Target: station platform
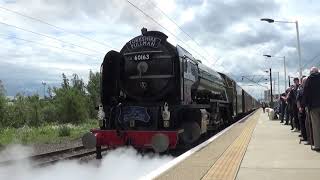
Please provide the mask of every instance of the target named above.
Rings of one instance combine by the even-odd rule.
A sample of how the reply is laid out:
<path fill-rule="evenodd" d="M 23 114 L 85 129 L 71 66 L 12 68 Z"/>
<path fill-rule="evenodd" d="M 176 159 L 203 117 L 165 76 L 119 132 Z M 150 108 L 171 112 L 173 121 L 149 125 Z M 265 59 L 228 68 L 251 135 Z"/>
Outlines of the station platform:
<path fill-rule="evenodd" d="M 201 179 L 206 180 L 208 179 L 219 180 L 278 180 L 288 179 L 293 180 L 307 180 L 320 180 L 320 153 L 311 150 L 310 145 L 299 144 L 299 140 L 298 133 L 290 131 L 290 126 L 280 124 L 278 120 L 269 120 L 267 113 L 263 113 L 261 109 L 259 109 L 246 118 L 242 119 L 223 131 L 194 149 L 192 149 L 169 163 L 165 166 L 150 174 L 147 178 L 161 180 L 165 179 L 194 180 Z"/>

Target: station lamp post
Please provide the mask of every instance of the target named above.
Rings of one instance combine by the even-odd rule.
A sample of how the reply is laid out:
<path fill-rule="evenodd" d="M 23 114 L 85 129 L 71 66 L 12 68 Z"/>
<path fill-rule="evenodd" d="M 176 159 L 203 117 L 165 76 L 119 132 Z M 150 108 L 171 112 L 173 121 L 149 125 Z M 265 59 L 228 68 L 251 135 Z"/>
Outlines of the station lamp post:
<path fill-rule="evenodd" d="M 295 23 L 296 27 L 297 39 L 297 46 L 299 58 L 299 77 L 301 80 L 302 74 L 301 59 L 301 54 L 300 43 L 299 30 L 298 21 L 276 21 L 273 19 L 267 18 L 263 18 L 259 20 L 264 21 L 265 21 L 269 23 Z"/>
<path fill-rule="evenodd" d="M 284 85 L 285 83 L 284 89 L 286 89 L 286 83 L 287 85 L 286 80 L 286 76 L 287 78 L 286 71 L 286 61 L 285 56 L 282 57 L 278 56 L 274 56 L 266 54 L 264 55 L 262 55 L 269 58 L 273 57 L 278 58 L 283 58 L 284 68 Z"/>
<path fill-rule="evenodd" d="M 270 67 L 268 72 L 268 70 L 264 71 L 267 73 L 269 72 L 270 80 L 270 98 L 271 96 L 270 101 L 270 106 L 273 107 L 273 94 L 272 90 L 273 92 L 272 87 L 272 71 Z"/>

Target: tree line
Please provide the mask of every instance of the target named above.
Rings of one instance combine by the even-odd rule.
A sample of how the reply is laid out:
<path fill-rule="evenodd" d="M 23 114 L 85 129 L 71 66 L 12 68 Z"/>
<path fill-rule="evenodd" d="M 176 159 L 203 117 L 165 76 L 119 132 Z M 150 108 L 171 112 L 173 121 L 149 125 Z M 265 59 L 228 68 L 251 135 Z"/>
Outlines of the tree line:
<path fill-rule="evenodd" d="M 95 108 L 98 104 L 100 100 L 100 73 L 89 71 L 89 80 L 87 84 L 76 74 L 73 74 L 70 79 L 64 74 L 62 74 L 62 82 L 60 87 L 49 87 L 47 90 L 48 97 L 42 98 L 37 94 L 30 96 L 25 96 L 18 92 L 13 101 L 9 101 L 6 97 L 5 87 L 0 80 L 0 128 L 11 127 L 17 128 L 25 126 L 30 126 L 37 127 L 47 123 L 57 123 L 61 124 L 69 123 L 78 124 L 87 120 L 96 118 Z"/>

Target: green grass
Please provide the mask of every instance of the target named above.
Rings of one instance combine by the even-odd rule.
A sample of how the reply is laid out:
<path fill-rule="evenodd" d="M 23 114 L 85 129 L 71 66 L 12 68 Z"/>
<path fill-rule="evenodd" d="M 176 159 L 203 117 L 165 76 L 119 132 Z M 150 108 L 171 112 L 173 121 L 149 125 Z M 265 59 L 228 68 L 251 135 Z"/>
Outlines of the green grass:
<path fill-rule="evenodd" d="M 58 129 L 58 135 L 59 137 L 63 137 L 70 136 L 72 128 L 66 125 L 62 125 L 64 126 L 60 126 Z"/>
<path fill-rule="evenodd" d="M 92 128 L 98 127 L 98 123 L 97 120 L 89 120 L 85 122 L 78 125 L 62 124 L 64 125 L 50 124 L 44 125 L 40 127 L 35 127 L 13 128 L 8 128 L 0 129 L 0 145 L 15 144 L 15 143 L 24 144 L 52 143 L 57 143 L 62 141 L 66 139 L 77 139 L 81 137 L 84 133 L 89 131 Z"/>

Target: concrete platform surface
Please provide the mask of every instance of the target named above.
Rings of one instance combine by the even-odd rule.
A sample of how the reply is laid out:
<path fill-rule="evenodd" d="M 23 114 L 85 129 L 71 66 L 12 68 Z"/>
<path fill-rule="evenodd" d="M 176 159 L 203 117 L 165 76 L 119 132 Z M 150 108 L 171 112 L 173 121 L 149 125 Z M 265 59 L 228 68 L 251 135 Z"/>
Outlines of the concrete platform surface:
<path fill-rule="evenodd" d="M 237 138 L 251 121 L 257 120 L 260 115 L 260 111 L 254 113 L 248 118 L 243 121 L 236 122 L 233 127 L 224 133 L 212 142 L 205 147 L 201 149 L 197 152 L 188 157 L 184 160 L 158 176 L 151 179 L 164 180 L 193 180 L 202 179 L 215 162 L 217 161 L 226 150 Z"/>
<path fill-rule="evenodd" d="M 258 121 L 250 142 L 247 148 L 247 150 L 241 164 L 236 179 L 239 180 L 282 180 L 286 179 L 291 180 L 320 180 L 320 153 L 311 150 L 309 145 L 299 144 L 298 132 L 290 132 L 290 126 L 280 124 L 278 120 L 268 120 L 267 113 L 261 115 Z"/>
<path fill-rule="evenodd" d="M 204 147 L 200 149 L 194 153 L 188 156 L 183 160 L 177 164 L 174 165 L 167 170 L 160 173 L 156 172 L 156 175 L 148 176 L 145 179 L 169 180 L 187 180 L 208 179 L 212 179 L 211 174 L 204 177 L 212 169 L 218 160 L 223 163 L 219 163 L 219 167 L 223 167 L 223 169 L 218 168 L 218 169 L 217 172 L 229 172 L 224 174 L 232 176 L 232 172 L 233 172 L 235 177 L 238 168 L 236 166 L 233 162 L 238 156 L 239 152 L 237 147 L 247 146 L 249 142 L 245 143 L 245 141 L 237 141 L 237 138 L 241 140 L 242 134 L 251 137 L 252 129 L 251 133 L 247 130 L 250 124 L 254 127 L 261 114 L 261 110 L 257 110 L 259 111 L 254 112 L 247 118 L 245 118 L 226 129 L 226 131 L 219 136 L 214 140 Z M 229 165 L 236 168 L 230 168 L 234 170 L 233 171 L 227 171 Z M 240 163 L 243 156 L 237 159 L 239 168 Z M 222 157 L 227 157 L 228 161 L 224 161 Z M 230 148 L 232 144 L 235 144 L 234 148 Z M 236 151 L 226 151 L 229 149 L 234 150 L 236 149 Z M 223 155 L 227 153 L 227 156 Z M 245 151 L 244 148 L 243 155 Z M 227 164 L 225 166 L 222 164 Z M 214 168 L 215 171 L 217 168 Z"/>

